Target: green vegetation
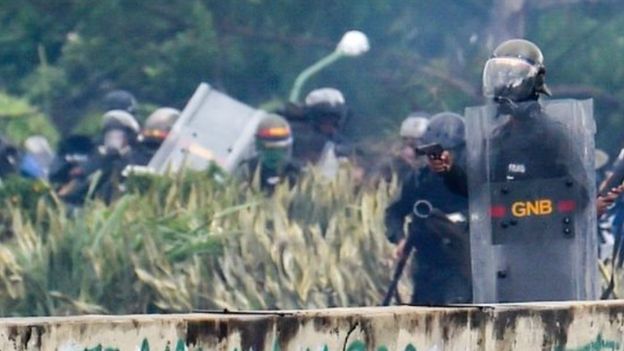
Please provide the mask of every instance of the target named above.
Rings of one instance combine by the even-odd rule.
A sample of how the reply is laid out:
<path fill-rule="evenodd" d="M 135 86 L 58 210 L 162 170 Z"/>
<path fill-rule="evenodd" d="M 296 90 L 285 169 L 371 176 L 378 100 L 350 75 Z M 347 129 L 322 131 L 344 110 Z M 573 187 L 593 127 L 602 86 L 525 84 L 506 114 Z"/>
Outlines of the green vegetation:
<path fill-rule="evenodd" d="M 399 122 L 412 110 L 463 112 L 464 107 L 481 103 L 480 84 L 482 66 L 493 46 L 510 37 L 526 37 L 542 47 L 548 69 L 548 82 L 557 97 L 594 98 L 599 131 L 598 144 L 614 156 L 621 146 L 621 131 L 624 127 L 624 13 L 618 0 L 574 1 L 560 0 L 540 1 L 448 0 L 430 1 L 374 0 L 369 1 L 237 0 L 162 0 L 140 1 L 25 0 L 3 2 L 0 6 L 0 133 L 19 143 L 31 134 L 43 134 L 53 142 L 71 131 L 95 133 L 99 129 L 100 99 L 109 89 L 130 89 L 141 102 L 140 120 L 156 106 L 182 107 L 202 80 L 253 106 L 280 106 L 299 71 L 332 51 L 344 32 L 355 28 L 369 35 L 372 50 L 361 58 L 340 61 L 312 79 L 305 87 L 334 86 L 344 91 L 354 115 L 347 132 L 361 140 L 380 142 L 380 130 L 394 136 Z M 122 313 L 158 311 L 187 311 L 193 308 L 281 308 L 376 305 L 389 278 L 391 248 L 383 238 L 382 213 L 393 188 L 370 189 L 353 185 L 344 174 L 334 182 L 325 182 L 311 173 L 294 189 L 281 188 L 271 200 L 227 181 L 217 183 L 211 175 L 189 174 L 175 179 L 133 179 L 127 194 L 109 207 L 96 200 L 79 210 L 65 208 L 45 184 L 17 180 L 0 189 L 0 315 L 39 315 L 95 312 Z"/>
<path fill-rule="evenodd" d="M 142 177 L 130 180 L 128 193 L 109 207 L 98 201 L 89 202 L 83 209 L 70 209 L 59 203 L 52 192 L 39 198 L 32 212 L 23 210 L 19 197 L 5 197 L 1 231 L 0 260 L 0 315 L 58 315 L 82 313 L 141 313 L 159 311 L 189 312 L 193 309 L 281 309 L 373 305 L 379 304 L 390 277 L 392 247 L 384 238 L 383 211 L 395 186 L 370 189 L 353 185 L 348 170 L 344 169 L 337 179 L 329 182 L 317 174 L 309 174 L 292 190 L 285 185 L 278 188 L 273 197 L 267 198 L 238 183 L 226 181 L 217 182 L 205 174 L 188 174 L 174 179 Z"/>
<path fill-rule="evenodd" d="M 28 137 L 34 134 L 38 134 L 46 136 L 51 143 L 55 143 L 58 138 L 58 134 L 55 128 L 47 117 L 30 104 L 24 99 L 11 96 L 4 93 L 0 92 L 0 135 L 10 136 L 11 141 L 20 144 Z"/>

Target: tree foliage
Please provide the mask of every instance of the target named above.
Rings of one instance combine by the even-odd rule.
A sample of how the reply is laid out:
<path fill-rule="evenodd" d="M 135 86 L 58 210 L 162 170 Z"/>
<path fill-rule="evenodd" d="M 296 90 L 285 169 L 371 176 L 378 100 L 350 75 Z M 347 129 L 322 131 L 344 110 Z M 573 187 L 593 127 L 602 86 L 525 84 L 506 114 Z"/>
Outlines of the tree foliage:
<path fill-rule="evenodd" d="M 451 0 L 406 2 L 397 0 L 346 1 L 258 0 L 174 0 L 130 1 L 26 0 L 15 2 L 4 0 L 0 6 L 0 87 L 16 95 L 23 95 L 49 115 L 63 132 L 68 132 L 89 111 L 97 110 L 97 102 L 106 91 L 115 88 L 130 89 L 144 103 L 182 107 L 200 81 L 205 81 L 252 105 L 285 98 L 297 73 L 332 50 L 344 31 L 357 28 L 369 34 L 372 51 L 362 58 L 343 60 L 308 82 L 306 89 L 322 86 L 335 86 L 344 91 L 356 115 L 351 131 L 361 136 L 384 130 L 391 132 L 410 110 L 450 110 L 461 112 L 466 105 L 481 104 L 480 71 L 492 48 L 500 41 L 513 36 L 525 37 L 541 46 L 545 54 L 549 81 L 557 97 L 595 98 L 599 130 L 599 144 L 612 150 L 620 144 L 617 132 L 623 125 L 620 116 L 624 110 L 624 71 L 621 67 L 624 19 L 621 1 L 548 0 Z"/>
<path fill-rule="evenodd" d="M 0 92 L 0 133 L 3 135 L 10 135 L 13 142 L 20 144 L 30 135 L 37 134 L 45 136 L 50 142 L 55 143 L 58 138 L 58 134 L 48 118 L 27 102 L 26 100 L 10 96 Z"/>

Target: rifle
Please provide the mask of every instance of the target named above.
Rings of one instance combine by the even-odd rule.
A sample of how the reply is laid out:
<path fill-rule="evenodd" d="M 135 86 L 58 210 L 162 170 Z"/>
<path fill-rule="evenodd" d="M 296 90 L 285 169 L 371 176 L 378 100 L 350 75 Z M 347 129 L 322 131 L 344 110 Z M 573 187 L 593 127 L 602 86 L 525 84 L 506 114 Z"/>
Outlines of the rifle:
<path fill-rule="evenodd" d="M 382 302 L 381 306 L 388 306 L 396 290 L 403 271 L 410 255 L 415 246 L 415 240 L 418 235 L 422 235 L 423 231 L 428 235 L 435 235 L 440 240 L 445 240 L 450 243 L 445 250 L 444 254 L 447 255 L 458 268 L 463 277 L 470 281 L 471 276 L 470 267 L 470 255 L 469 238 L 464 227 L 464 222 L 458 222 L 450 220 L 449 217 L 438 209 L 434 208 L 430 202 L 426 200 L 418 200 L 414 205 L 411 227 L 413 228 L 410 232 L 402 255 L 399 260 L 394 271 L 392 280 Z"/>
<path fill-rule="evenodd" d="M 414 248 L 415 248 L 416 230 L 410 230 L 403 252 L 396 265 L 391 282 L 382 301 L 381 306 L 389 306 L 391 299 L 395 295 L 397 288 L 399 282 L 408 260 Z M 433 210 L 432 204 L 425 200 L 420 200 L 415 203 L 413 221 L 411 225 L 415 228 L 422 227 L 424 219 L 428 218 Z"/>
<path fill-rule="evenodd" d="M 414 236 L 411 232 L 408 236 L 403 253 L 399 259 L 394 271 L 393 275 L 392 280 L 384 296 L 381 306 L 389 306 L 390 302 L 392 298 L 395 294 L 397 290 L 398 283 L 402 275 L 404 269 L 411 253 L 414 248 L 414 240 L 412 239 Z"/>

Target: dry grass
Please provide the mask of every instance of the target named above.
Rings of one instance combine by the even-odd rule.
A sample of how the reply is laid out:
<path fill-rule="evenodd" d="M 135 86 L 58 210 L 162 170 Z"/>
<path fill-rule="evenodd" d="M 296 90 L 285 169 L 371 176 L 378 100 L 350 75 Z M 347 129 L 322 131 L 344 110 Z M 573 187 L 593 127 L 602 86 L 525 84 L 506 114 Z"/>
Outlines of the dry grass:
<path fill-rule="evenodd" d="M 396 185 L 382 185 L 374 190 L 353 185 L 349 172 L 345 167 L 334 181 L 328 181 L 314 172 L 308 174 L 293 188 L 281 185 L 272 197 L 265 197 L 243 185 L 228 181 L 215 181 L 213 175 L 195 174 L 169 178 L 137 178 L 129 182 L 129 193 L 109 207 L 98 201 L 89 202 L 83 209 L 69 210 L 55 199 L 53 194 L 38 201 L 35 210 L 26 211 L 9 201 L 4 217 L 9 235 L 0 246 L 0 315 L 58 315 L 82 313 L 141 313 L 155 311 L 189 311 L 195 309 L 280 309 L 375 305 L 379 303 L 391 276 L 391 247 L 384 238 L 383 211 Z"/>

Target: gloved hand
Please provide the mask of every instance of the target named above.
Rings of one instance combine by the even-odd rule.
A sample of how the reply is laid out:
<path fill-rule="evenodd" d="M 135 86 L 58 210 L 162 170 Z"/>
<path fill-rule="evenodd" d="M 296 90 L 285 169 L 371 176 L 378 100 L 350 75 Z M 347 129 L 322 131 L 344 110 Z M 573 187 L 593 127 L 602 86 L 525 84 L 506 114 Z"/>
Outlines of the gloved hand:
<path fill-rule="evenodd" d="M 441 158 L 428 158 L 428 163 L 431 170 L 437 173 L 441 173 L 448 172 L 451 168 L 453 164 L 453 158 L 451 152 L 444 150 L 440 157 Z"/>
<path fill-rule="evenodd" d="M 616 188 L 611 189 L 605 196 L 598 196 L 596 203 L 597 215 L 600 216 L 606 212 L 607 210 L 615 201 L 624 190 L 624 185 L 621 185 Z"/>

